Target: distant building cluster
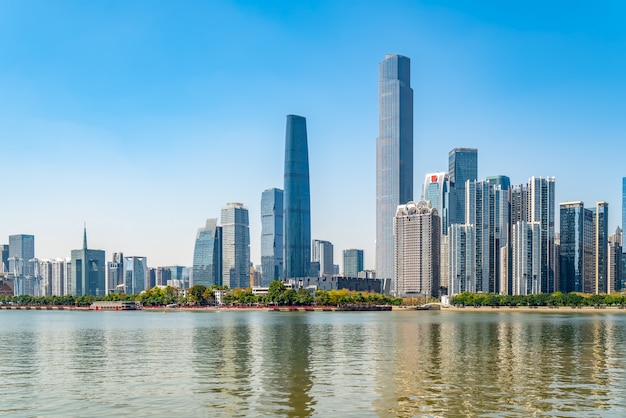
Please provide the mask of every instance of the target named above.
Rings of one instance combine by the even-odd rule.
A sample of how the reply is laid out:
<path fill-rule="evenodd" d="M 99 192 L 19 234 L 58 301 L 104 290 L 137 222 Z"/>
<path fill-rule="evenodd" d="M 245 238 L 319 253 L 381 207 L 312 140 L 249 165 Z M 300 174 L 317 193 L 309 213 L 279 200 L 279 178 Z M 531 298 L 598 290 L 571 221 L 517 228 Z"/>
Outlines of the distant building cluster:
<path fill-rule="evenodd" d="M 324 289 L 343 288 L 385 292 L 398 297 L 434 297 L 470 292 L 516 295 L 561 292 L 609 293 L 626 289 L 626 267 L 621 228 L 610 236 L 608 224 L 609 204 L 601 200 L 588 208 L 580 201 L 564 202 L 559 204 L 560 230 L 556 231 L 555 177 L 532 177 L 524 184 L 512 184 L 506 175 L 487 176 L 483 181 L 478 177 L 478 149 L 456 147 L 448 153 L 448 170 L 425 174 L 420 199 L 414 199 L 413 132 L 413 93 L 410 76 L 410 59 L 400 55 L 387 55 L 379 65 L 379 131 L 376 143 L 376 236 L 375 270 L 365 270 L 363 249 L 344 249 L 342 271 L 334 261 L 334 245 L 326 240 L 312 239 L 307 126 L 304 116 L 288 115 L 286 121 L 283 188 L 267 188 L 261 195 L 261 264 L 253 267 L 250 257 L 249 210 L 241 203 L 231 202 L 222 207 L 220 218 L 209 218 L 196 234 L 192 267 L 174 266 L 150 268 L 145 257 L 114 253 L 111 261 L 105 262 L 105 251 L 88 249 L 85 229 L 82 248 L 71 251 L 71 257 L 48 260 L 35 259 L 34 235 L 11 235 L 8 245 L 2 245 L 1 294 L 100 296 L 115 292 L 137 294 L 157 285 L 185 288 L 196 285 L 236 288 L 267 288 L 273 280 L 279 280 L 293 287 L 304 286 Z M 626 224 L 626 180 L 624 176 L 622 192 L 622 226 Z"/>

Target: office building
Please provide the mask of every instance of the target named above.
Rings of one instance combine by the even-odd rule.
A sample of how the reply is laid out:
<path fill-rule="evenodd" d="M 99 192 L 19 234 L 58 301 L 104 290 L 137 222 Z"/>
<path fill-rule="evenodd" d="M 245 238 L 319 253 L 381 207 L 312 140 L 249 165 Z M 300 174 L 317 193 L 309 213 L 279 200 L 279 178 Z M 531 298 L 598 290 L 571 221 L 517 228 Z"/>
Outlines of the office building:
<path fill-rule="evenodd" d="M 222 227 L 217 225 L 218 221 L 216 218 L 207 219 L 205 227 L 198 229 L 195 242 L 191 282 L 189 286 L 202 285 L 208 287 L 212 285 L 218 286 L 222 285 L 223 235 L 223 231 Z M 180 278 L 172 279 L 171 280 L 181 279 Z"/>
<path fill-rule="evenodd" d="M 576 292 L 583 292 L 583 287 L 584 237 L 583 232 L 583 223 L 585 210 L 583 202 L 577 201 L 575 202 L 565 202 L 560 204 L 560 289 L 563 293 Z"/>
<path fill-rule="evenodd" d="M 16 296 L 25 294 L 34 295 L 34 290 L 32 281 L 34 280 L 35 269 L 34 235 L 19 234 L 9 236 L 9 276 L 14 278 L 14 292 Z"/>
<path fill-rule="evenodd" d="M 229 203 L 221 209 L 222 237 L 222 284 L 231 289 L 238 288 L 249 288 L 250 245 L 249 220 L 248 208 L 240 203 Z M 197 284 L 194 276 L 194 284 Z"/>
<path fill-rule="evenodd" d="M 451 209 L 449 215 L 449 224 L 457 223 L 461 224 L 465 222 L 465 185 L 467 181 L 474 181 L 478 179 L 478 153 L 477 149 L 469 148 L 454 148 L 449 153 L 449 169 L 448 174 L 451 185 L 451 194 L 450 203 Z"/>
<path fill-rule="evenodd" d="M 598 202 L 596 205 L 595 220 L 595 232 L 594 236 L 595 242 L 595 294 L 604 294 L 608 293 L 608 235 L 609 210 L 607 202 Z"/>
<path fill-rule="evenodd" d="M 125 291 L 124 286 L 125 281 L 124 258 L 123 253 L 113 253 L 112 261 L 107 263 L 107 294 L 114 292 L 118 292 Z"/>
<path fill-rule="evenodd" d="M 318 276 L 328 276 L 334 274 L 334 248 L 333 244 L 328 241 L 320 240 L 312 240 L 312 252 L 311 261 L 314 263 L 319 263 L 319 269 Z"/>
<path fill-rule="evenodd" d="M 0 244 L 1 260 L 2 264 L 0 267 L 0 272 L 9 272 L 9 245 L 7 244 L 2 244 L 1 246 Z"/>
<path fill-rule="evenodd" d="M 124 293 L 129 294 L 138 294 L 150 288 L 149 272 L 147 264 L 147 258 L 139 256 L 126 256 L 123 263 L 124 269 Z"/>
<path fill-rule="evenodd" d="M 595 281 L 595 273 L 596 275 L 595 263 L 595 208 L 585 208 L 583 214 L 583 291 L 585 293 L 595 293 L 596 286 Z"/>
<path fill-rule="evenodd" d="M 283 258 L 284 254 L 284 235 L 283 231 L 284 225 L 284 195 L 283 190 L 275 188 L 271 188 L 263 191 L 261 201 L 261 287 L 268 287 L 272 281 L 282 279 L 284 268 Z"/>
<path fill-rule="evenodd" d="M 626 228 L 626 177 L 623 177 L 622 180 L 622 226 L 621 224 L 622 229 Z M 622 242 L 622 246 L 624 246 L 624 242 Z M 622 241 L 623 239 L 623 234 L 622 236 Z"/>
<path fill-rule="evenodd" d="M 343 273 L 344 277 L 359 277 L 360 272 L 364 271 L 364 251 L 359 249 L 348 249 L 343 251 Z"/>
<path fill-rule="evenodd" d="M 436 210 L 432 208 L 429 202 L 421 201 L 417 203 L 411 201 L 404 205 L 399 205 L 394 220 L 394 236 L 395 240 L 394 251 L 394 294 L 398 297 L 409 297 L 421 295 L 428 297 L 438 296 L 439 284 L 440 240 L 441 233 L 440 220 Z"/>
<path fill-rule="evenodd" d="M 90 295 L 95 296 L 104 296 L 106 292 L 106 273 L 105 252 L 101 250 L 96 250 L 88 249 L 87 240 L 86 227 L 84 231 L 83 249 L 71 250 L 71 266 L 72 270 L 71 277 L 71 294 L 74 296 Z"/>
<path fill-rule="evenodd" d="M 437 210 L 441 220 L 441 233 L 446 236 L 448 232 L 448 223 L 450 200 L 450 181 L 447 173 L 442 172 L 426 174 L 422 192 L 422 200 L 430 201 L 432 207 Z"/>
<path fill-rule="evenodd" d="M 305 277 L 309 275 L 311 251 L 311 216 L 308 147 L 306 120 L 303 116 L 288 115 L 286 127 L 284 181 L 284 278 L 291 278 Z"/>
<path fill-rule="evenodd" d="M 379 133 L 376 143 L 376 272 L 378 279 L 392 279 L 394 272 L 394 246 L 393 221 L 398 206 L 413 200 L 413 91 L 410 84 L 410 59 L 400 55 L 386 55 L 384 60 L 379 65 Z"/>

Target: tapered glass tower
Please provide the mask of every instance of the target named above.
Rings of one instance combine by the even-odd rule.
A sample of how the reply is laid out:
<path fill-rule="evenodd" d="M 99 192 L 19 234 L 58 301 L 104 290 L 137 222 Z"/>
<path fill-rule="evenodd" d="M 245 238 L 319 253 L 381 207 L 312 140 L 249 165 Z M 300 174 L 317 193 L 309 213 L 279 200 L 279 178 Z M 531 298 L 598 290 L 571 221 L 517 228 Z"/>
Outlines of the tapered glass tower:
<path fill-rule="evenodd" d="M 306 120 L 303 116 L 288 115 L 286 127 L 285 161 L 284 178 L 284 239 L 285 253 L 284 258 L 285 278 L 308 277 L 310 268 L 311 240 L 310 195 L 308 151 Z"/>
<path fill-rule="evenodd" d="M 203 285 L 207 287 L 214 285 L 218 286 L 222 285 L 222 227 L 217 225 L 217 218 L 207 219 L 205 227 L 198 229 L 194 249 L 193 270 L 191 286 L 199 285 Z"/>
<path fill-rule="evenodd" d="M 413 200 L 413 91 L 410 86 L 410 58 L 398 55 L 386 55 L 385 60 L 379 64 L 379 134 L 376 145 L 376 273 L 378 278 L 391 279 L 394 275 L 394 245 L 393 222 L 398 206 Z"/>

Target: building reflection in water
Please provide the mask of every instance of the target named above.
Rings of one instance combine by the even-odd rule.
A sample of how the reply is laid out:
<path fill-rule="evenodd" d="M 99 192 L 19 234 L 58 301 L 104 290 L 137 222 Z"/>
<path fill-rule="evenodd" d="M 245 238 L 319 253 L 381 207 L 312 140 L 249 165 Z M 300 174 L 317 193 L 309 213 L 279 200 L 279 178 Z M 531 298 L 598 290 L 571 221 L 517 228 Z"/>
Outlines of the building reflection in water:
<path fill-rule="evenodd" d="M 470 416 L 479 411 L 483 414 L 523 416 L 534 415 L 560 415 L 577 414 L 590 408 L 600 410 L 615 406 L 615 400 L 624 398 L 625 391 L 619 383 L 626 377 L 616 340 L 624 344 L 624 330 L 617 329 L 615 322 L 606 316 L 596 317 L 592 315 L 516 313 L 470 313 L 428 313 L 408 315 L 390 321 L 385 337 L 394 343 L 382 349 L 388 349 L 389 362 L 377 365 L 376 372 L 378 399 L 372 403 L 379 416 L 395 415 L 400 416 Z"/>

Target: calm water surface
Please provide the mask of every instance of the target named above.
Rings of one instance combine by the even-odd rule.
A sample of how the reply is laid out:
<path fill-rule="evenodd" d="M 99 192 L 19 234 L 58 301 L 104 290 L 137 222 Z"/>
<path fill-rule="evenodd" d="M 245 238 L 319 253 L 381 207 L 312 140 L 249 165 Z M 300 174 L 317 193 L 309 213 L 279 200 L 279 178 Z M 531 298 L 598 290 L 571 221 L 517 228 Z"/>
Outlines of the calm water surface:
<path fill-rule="evenodd" d="M 241 312 L 139 312 L 0 311 L 0 416 L 238 416 L 401 417 L 426 416 L 465 417 L 474 416 L 561 416 L 565 417 L 626 416 L 626 315 L 618 313 L 428 312 L 315 313 Z"/>

